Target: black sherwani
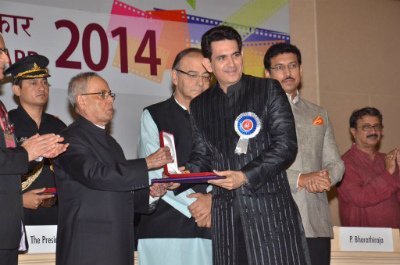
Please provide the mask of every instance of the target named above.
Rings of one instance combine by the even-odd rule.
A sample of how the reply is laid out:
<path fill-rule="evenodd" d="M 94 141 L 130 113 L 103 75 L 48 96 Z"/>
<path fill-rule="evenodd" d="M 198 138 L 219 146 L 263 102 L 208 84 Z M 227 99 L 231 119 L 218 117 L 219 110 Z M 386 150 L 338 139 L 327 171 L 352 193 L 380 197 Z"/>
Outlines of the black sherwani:
<path fill-rule="evenodd" d="M 4 132 L 0 126 L 0 240 L 0 250 L 5 250 L 18 249 L 21 237 L 22 204 L 21 187 L 21 175 L 27 172 L 28 168 L 28 154 L 23 147 L 10 148 L 6 148 Z"/>
<path fill-rule="evenodd" d="M 61 120 L 52 115 L 45 113 L 42 114 L 40 127 L 38 128 L 36 123 L 23 108 L 21 105 L 18 108 L 10 111 L 9 116 L 10 122 L 14 124 L 16 141 L 19 146 L 24 140 L 29 138 L 37 133 L 41 135 L 51 133 L 59 134 L 66 126 Z M 42 187 L 50 188 L 55 187 L 55 180 L 54 173 L 51 169 L 51 164 L 49 159 L 44 158 L 41 162 L 31 162 L 28 174 L 24 175 L 21 181 L 27 181 L 27 176 L 30 176 L 38 167 L 42 167 L 42 170 L 40 174 L 28 188 L 23 191 L 24 193 L 34 189 L 44 188 Z M 57 203 L 49 208 L 40 207 L 36 210 L 24 208 L 24 225 L 56 225 L 57 223 L 58 208 Z"/>
<path fill-rule="evenodd" d="M 194 146 L 189 167 L 191 171 L 230 170 L 239 170 L 244 172 L 248 179 L 248 184 L 232 191 L 217 187 L 213 189 L 212 223 L 213 257 L 215 265 L 241 265 L 238 261 L 242 255 L 247 255 L 248 264 L 267 265 L 298 265 L 307 264 L 308 257 L 304 234 L 297 208 L 291 194 L 285 170 L 295 158 L 297 150 L 296 134 L 293 115 L 286 95 L 276 80 L 258 78 L 244 75 L 238 83 L 229 87 L 226 95 L 217 83 L 193 100 L 190 107 L 191 113 Z M 254 138 L 250 139 L 247 153 L 238 155 L 234 151 L 239 138 L 234 129 L 234 120 L 243 112 L 253 112 L 261 119 L 261 130 Z M 245 249 L 239 249 L 238 245 L 243 244 L 240 239 L 241 230 L 244 236 Z"/>
<path fill-rule="evenodd" d="M 133 265 L 134 237 L 133 232 L 134 208 L 134 195 L 133 190 L 148 187 L 149 183 L 145 159 L 126 160 L 121 147 L 104 129 L 98 127 L 81 116 L 76 121 L 66 128 L 61 134 L 70 145 L 67 150 L 54 161 L 59 201 L 59 221 L 57 235 L 57 243 L 56 264 L 61 265 L 86 265 L 90 264 L 103 265 L 117 264 L 122 265 Z M 148 206 L 148 192 L 147 201 Z"/>

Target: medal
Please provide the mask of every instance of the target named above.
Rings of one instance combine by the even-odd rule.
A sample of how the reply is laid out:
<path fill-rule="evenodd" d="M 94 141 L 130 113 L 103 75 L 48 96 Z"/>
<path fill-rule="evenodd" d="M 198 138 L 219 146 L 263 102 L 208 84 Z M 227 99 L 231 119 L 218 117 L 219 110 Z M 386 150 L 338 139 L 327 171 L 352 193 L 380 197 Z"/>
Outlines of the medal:
<path fill-rule="evenodd" d="M 234 128 L 236 132 L 240 137 L 235 149 L 235 154 L 246 154 L 247 152 L 249 139 L 255 137 L 259 132 L 261 128 L 261 122 L 259 118 L 255 113 L 251 112 L 246 112 L 240 114 L 235 120 L 234 124 Z"/>
<path fill-rule="evenodd" d="M 8 118 L 8 113 L 3 103 L 0 100 L 0 125 L 2 130 L 4 134 L 5 143 L 7 148 L 15 148 L 16 146 L 14 135 L 14 128 L 13 124 L 10 124 Z"/>

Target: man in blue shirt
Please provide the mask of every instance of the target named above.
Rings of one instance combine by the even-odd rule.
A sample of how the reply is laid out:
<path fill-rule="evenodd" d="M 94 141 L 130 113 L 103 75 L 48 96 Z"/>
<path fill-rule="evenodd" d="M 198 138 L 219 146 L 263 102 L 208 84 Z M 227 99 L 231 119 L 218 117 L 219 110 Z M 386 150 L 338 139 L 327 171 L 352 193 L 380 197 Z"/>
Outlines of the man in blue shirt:
<path fill-rule="evenodd" d="M 170 264 L 179 265 L 188 264 L 195 265 L 212 264 L 212 253 L 210 236 L 211 216 L 211 194 L 207 194 L 207 184 L 194 186 L 180 193 L 169 191 L 160 200 L 154 213 L 150 215 L 142 215 L 138 229 L 139 244 L 138 242 L 139 261 L 140 265 L 161 264 L 166 265 Z M 191 100 L 209 87 L 211 75 L 205 69 L 202 64 L 203 57 L 200 50 L 195 48 L 189 48 L 180 52 L 176 57 L 172 67 L 171 75 L 174 86 L 174 93 L 169 99 L 145 108 L 142 115 L 139 148 L 139 156 L 144 157 L 158 149 L 160 145 L 159 140 L 159 131 L 166 131 L 173 134 L 175 139 L 178 166 L 184 165 L 188 160 L 191 152 L 192 142 L 190 118 L 188 110 Z M 162 169 L 150 172 L 150 178 L 162 178 Z"/>

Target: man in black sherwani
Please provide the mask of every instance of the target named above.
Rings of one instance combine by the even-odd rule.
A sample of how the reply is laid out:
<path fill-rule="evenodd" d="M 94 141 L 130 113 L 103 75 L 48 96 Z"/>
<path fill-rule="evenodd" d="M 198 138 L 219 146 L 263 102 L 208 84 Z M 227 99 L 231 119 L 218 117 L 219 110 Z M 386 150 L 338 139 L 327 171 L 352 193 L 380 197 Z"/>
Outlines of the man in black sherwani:
<path fill-rule="evenodd" d="M 293 115 L 286 95 L 277 80 L 258 78 L 243 74 L 242 42 L 240 36 L 232 27 L 220 26 L 211 29 L 203 35 L 201 44 L 204 57 L 204 66 L 209 72 L 213 72 L 218 82 L 192 101 L 190 107 L 194 147 L 187 168 L 193 172 L 216 170 L 216 174 L 226 178 L 208 182 L 216 186 L 213 190 L 212 219 L 213 260 L 215 265 L 298 265 L 309 264 L 309 258 L 303 230 L 297 207 L 291 195 L 288 181 L 285 170 L 294 160 L 297 150 L 296 134 Z"/>
<path fill-rule="evenodd" d="M 134 207 L 141 208 L 145 211 L 149 205 L 149 192 L 140 192 L 143 198 L 137 198 L 133 191 L 149 187 L 148 169 L 158 168 L 172 161 L 171 155 L 168 148 L 161 148 L 146 158 L 131 160 L 126 159 L 120 146 L 107 132 L 106 125 L 112 120 L 114 111 L 113 106 L 115 95 L 110 89 L 106 81 L 95 73 L 89 72 L 79 74 L 71 79 L 68 90 L 68 97 L 79 117 L 61 133 L 70 145 L 68 151 L 54 161 L 55 168 L 57 189 L 59 201 L 59 212 L 56 253 L 56 265 L 85 265 L 89 264 L 104 265 L 132 265 L 134 249 Z M 152 197 L 163 195 L 166 191 L 166 187 L 162 185 L 157 185 L 150 188 L 150 193 Z M 139 203 L 136 199 L 143 199 L 143 203 Z"/>

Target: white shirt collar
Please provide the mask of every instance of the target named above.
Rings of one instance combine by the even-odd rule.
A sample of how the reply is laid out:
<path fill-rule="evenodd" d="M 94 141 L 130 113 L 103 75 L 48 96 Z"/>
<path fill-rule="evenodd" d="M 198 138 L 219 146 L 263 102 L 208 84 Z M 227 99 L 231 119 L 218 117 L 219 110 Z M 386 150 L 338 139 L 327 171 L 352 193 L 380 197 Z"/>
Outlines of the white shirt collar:
<path fill-rule="evenodd" d="M 299 92 L 300 91 L 296 90 L 296 94 L 294 98 L 292 100 L 291 94 L 290 96 L 287 92 L 286 94 L 290 103 L 292 104 L 296 104 L 299 100 L 300 99 Z"/>
<path fill-rule="evenodd" d="M 182 108 L 187 111 L 187 108 L 180 103 L 179 103 L 175 97 L 174 95 L 174 99 L 178 105 Z"/>

